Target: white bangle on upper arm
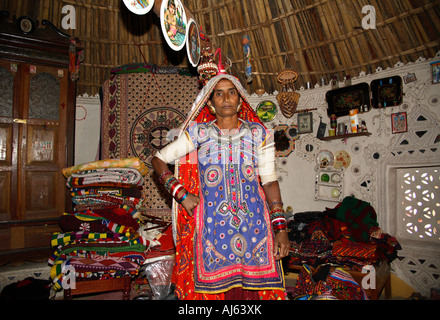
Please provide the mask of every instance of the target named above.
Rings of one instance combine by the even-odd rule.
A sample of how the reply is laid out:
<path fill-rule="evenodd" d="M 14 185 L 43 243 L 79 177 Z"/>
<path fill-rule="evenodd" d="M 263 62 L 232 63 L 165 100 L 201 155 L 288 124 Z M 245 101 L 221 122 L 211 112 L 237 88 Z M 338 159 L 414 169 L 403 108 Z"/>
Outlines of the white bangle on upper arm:
<path fill-rule="evenodd" d="M 184 133 L 174 141 L 169 144 L 155 154 L 156 157 L 168 164 L 172 163 L 176 160 L 182 157 L 195 150 L 195 148 L 193 144 L 190 140 L 186 133 Z"/>
<path fill-rule="evenodd" d="M 275 164 L 275 144 L 270 144 L 272 145 L 264 146 L 258 149 L 258 168 L 260 177 L 263 185 L 270 182 L 278 180 L 277 179 Z"/>

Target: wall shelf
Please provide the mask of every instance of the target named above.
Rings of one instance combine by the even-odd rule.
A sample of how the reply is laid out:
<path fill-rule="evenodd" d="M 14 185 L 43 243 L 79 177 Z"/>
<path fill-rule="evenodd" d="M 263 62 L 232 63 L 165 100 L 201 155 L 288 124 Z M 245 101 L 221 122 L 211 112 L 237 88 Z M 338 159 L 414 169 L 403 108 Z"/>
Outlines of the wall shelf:
<path fill-rule="evenodd" d="M 339 202 L 343 200 L 344 195 L 343 191 L 344 187 L 344 177 L 345 169 L 344 167 L 337 169 L 331 166 L 324 168 L 317 166 L 315 168 L 316 175 L 315 178 L 315 193 L 314 200 L 322 200 L 335 202 Z M 322 179 L 325 174 L 327 177 L 326 179 Z"/>
<path fill-rule="evenodd" d="M 360 132 L 358 133 L 353 133 L 341 135 L 330 136 L 319 138 L 320 140 L 327 141 L 339 139 L 343 139 L 360 136 L 369 136 L 373 133 L 367 132 Z"/>

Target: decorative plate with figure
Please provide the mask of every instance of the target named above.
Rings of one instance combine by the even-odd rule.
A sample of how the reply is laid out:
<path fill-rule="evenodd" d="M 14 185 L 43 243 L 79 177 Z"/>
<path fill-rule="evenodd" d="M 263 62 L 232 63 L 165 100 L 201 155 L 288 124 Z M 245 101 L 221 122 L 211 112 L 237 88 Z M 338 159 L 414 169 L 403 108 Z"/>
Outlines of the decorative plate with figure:
<path fill-rule="evenodd" d="M 187 19 L 186 15 L 185 10 L 180 0 L 163 0 L 160 10 L 160 21 L 163 34 L 166 41 L 171 48 L 176 51 L 180 51 L 186 43 L 187 31 Z"/>
<path fill-rule="evenodd" d="M 197 67 L 200 61 L 201 57 L 201 52 L 200 35 L 198 26 L 196 22 L 192 19 L 190 19 L 188 23 L 187 40 L 187 53 L 189 61 L 193 67 Z"/>
<path fill-rule="evenodd" d="M 328 150 L 323 150 L 319 152 L 316 158 L 317 164 L 319 167 L 324 168 L 329 167 L 327 166 L 332 166 L 334 162 L 334 156 L 332 152 Z"/>
<path fill-rule="evenodd" d="M 147 13 L 151 10 L 153 6 L 155 1 L 153 0 L 123 0 L 125 5 L 131 12 L 136 14 L 139 15 L 143 15 Z"/>

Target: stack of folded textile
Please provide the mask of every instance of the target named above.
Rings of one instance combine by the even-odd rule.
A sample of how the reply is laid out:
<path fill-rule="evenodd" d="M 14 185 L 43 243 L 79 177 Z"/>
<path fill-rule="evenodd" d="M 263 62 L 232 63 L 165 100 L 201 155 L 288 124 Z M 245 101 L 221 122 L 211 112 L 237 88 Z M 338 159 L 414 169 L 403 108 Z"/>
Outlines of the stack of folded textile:
<path fill-rule="evenodd" d="M 59 226 L 62 231 L 53 234 L 51 244 L 54 252 L 48 263 L 52 266 L 51 273 L 55 290 L 63 289 L 63 279 L 68 271 L 75 270 L 75 280 L 86 279 L 104 279 L 129 275 L 134 276 L 138 274 L 140 266 L 145 261 L 150 241 L 140 234 L 140 207 L 142 203 L 141 187 L 148 169 L 139 158 L 123 158 L 97 161 L 66 168 L 62 171 L 67 180 L 66 186 L 71 189 L 72 201 L 74 205 L 74 211 L 64 213 L 59 222 Z"/>

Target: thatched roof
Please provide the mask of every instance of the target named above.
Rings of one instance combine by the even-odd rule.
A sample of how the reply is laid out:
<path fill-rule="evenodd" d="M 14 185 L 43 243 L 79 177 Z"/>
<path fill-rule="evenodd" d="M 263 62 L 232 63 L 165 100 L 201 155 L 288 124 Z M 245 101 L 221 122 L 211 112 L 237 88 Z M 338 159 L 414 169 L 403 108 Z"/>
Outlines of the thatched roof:
<path fill-rule="evenodd" d="M 425 0 L 209 0 L 182 0 L 188 11 L 210 39 L 215 48 L 221 48 L 223 59 L 232 61 L 231 72 L 245 83 L 242 39 L 244 35 L 250 36 L 253 79 L 247 86 L 249 93 L 263 87 L 268 93 L 278 89 L 276 75 L 286 68 L 293 68 L 300 75 L 295 85 L 298 89 L 309 81 L 313 85 L 324 80 L 328 82 L 335 75 L 342 80 L 346 74 L 355 77 L 361 72 L 372 73 L 379 67 L 385 69 L 399 62 L 407 63 L 416 60 L 420 57 L 431 58 L 440 50 L 440 1 Z M 135 15 L 126 8 L 122 0 L 0 0 L 0 10 L 8 10 L 11 18 L 27 15 L 38 21 L 47 19 L 64 32 L 80 40 L 85 50 L 85 59 L 81 67 L 81 75 L 78 84 L 78 94 L 96 95 L 100 86 L 109 77 L 111 68 L 132 63 L 146 62 L 160 66 L 177 66 L 196 70 L 188 64 L 186 49 L 176 52 L 170 49 L 163 37 L 156 8 L 145 15 Z M 76 29 L 62 30 L 62 8 L 67 5 L 74 5 L 76 13 Z M 371 11 L 363 13 L 362 8 L 368 5 L 374 6 L 376 16 L 376 29 L 364 29 L 361 23 Z"/>

